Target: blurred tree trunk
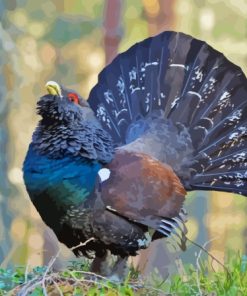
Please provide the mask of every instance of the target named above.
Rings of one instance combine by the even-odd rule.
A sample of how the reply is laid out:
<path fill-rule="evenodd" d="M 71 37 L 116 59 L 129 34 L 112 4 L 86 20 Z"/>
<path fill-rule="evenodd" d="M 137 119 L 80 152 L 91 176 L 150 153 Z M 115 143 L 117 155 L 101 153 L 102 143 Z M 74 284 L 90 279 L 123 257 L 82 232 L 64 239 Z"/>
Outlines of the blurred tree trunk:
<path fill-rule="evenodd" d="M 105 59 L 105 64 L 109 64 L 117 54 L 118 53 L 118 49 L 122 34 L 121 31 L 121 19 L 122 1 L 120 0 L 107 0 L 105 3 L 104 25 L 104 37 Z"/>
<path fill-rule="evenodd" d="M 143 0 L 143 4 L 148 25 L 150 36 L 155 35 L 163 31 L 170 30 L 174 30 L 175 26 L 176 19 L 175 16 L 175 10 L 176 0 Z"/>
<path fill-rule="evenodd" d="M 4 17 L 8 8 L 13 9 L 13 7 L 10 7 L 10 3 L 3 1 L 0 5 L 0 152 L 1 150 L 0 157 L 0 264 L 4 267 L 9 264 L 10 259 L 14 252 L 10 231 L 11 225 L 15 214 L 10 208 L 11 193 L 13 192 L 14 187 L 9 181 L 8 177 L 9 165 L 9 150 L 10 152 L 8 133 L 8 126 L 7 121 L 9 108 L 15 97 L 14 88 L 14 78 L 13 72 L 17 71 L 17 69 L 13 69 L 15 64 L 15 46 L 8 33 L 7 29 L 3 27 L 5 25 Z"/>
<path fill-rule="evenodd" d="M 217 192 L 213 191 L 210 195 L 211 195 L 210 210 L 208 214 L 208 225 L 207 225 L 209 233 L 210 238 L 214 240 L 209 244 L 209 249 L 212 255 L 214 255 L 219 261 L 224 262 L 224 258 L 227 245 L 227 236 L 228 224 L 223 222 L 226 221 L 228 215 L 230 216 L 230 212 L 233 205 L 233 197 L 229 194 L 225 198 L 225 193 L 221 192 Z M 215 270 L 221 267 L 215 262 L 211 262 Z M 227 197 L 227 199 L 224 203 L 224 201 Z"/>
<path fill-rule="evenodd" d="M 10 186 L 7 173 L 8 171 L 8 134 L 7 121 L 8 109 L 6 95 L 7 91 L 5 83 L 5 78 L 3 74 L 4 63 L 1 60 L 0 69 L 1 73 L 0 78 L 0 82 L 1 86 L 0 91 L 0 152 L 1 150 L 0 159 L 0 246 L 0 262 L 2 263 L 5 257 L 9 252 L 11 248 L 11 240 L 9 230 L 11 226 L 12 218 L 12 214 L 8 208 L 8 204 L 10 192 Z"/>

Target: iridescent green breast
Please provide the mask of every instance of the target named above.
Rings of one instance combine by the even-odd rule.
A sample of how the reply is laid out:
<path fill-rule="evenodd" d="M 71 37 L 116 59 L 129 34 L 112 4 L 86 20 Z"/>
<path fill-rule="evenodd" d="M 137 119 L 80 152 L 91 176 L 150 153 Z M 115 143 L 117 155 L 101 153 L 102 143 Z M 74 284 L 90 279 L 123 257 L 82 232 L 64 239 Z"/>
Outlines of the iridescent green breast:
<path fill-rule="evenodd" d="M 24 179 L 26 187 L 32 201 L 39 212 L 42 218 L 50 227 L 54 227 L 54 224 L 59 224 L 60 219 L 67 211 L 71 207 L 78 207 L 83 203 L 94 189 L 98 172 L 102 166 L 99 162 L 90 160 L 80 157 L 66 157 L 59 159 L 52 159 L 34 152 L 31 145 L 25 160 L 23 169 L 24 173 Z"/>

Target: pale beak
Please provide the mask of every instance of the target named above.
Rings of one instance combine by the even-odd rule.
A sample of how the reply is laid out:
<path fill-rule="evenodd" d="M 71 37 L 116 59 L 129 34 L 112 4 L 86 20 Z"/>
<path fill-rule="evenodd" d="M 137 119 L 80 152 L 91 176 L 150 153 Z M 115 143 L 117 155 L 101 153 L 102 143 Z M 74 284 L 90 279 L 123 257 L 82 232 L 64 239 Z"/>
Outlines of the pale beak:
<path fill-rule="evenodd" d="M 45 86 L 48 93 L 49 94 L 58 96 L 62 97 L 62 92 L 61 88 L 58 83 L 57 83 L 53 81 L 48 81 Z"/>

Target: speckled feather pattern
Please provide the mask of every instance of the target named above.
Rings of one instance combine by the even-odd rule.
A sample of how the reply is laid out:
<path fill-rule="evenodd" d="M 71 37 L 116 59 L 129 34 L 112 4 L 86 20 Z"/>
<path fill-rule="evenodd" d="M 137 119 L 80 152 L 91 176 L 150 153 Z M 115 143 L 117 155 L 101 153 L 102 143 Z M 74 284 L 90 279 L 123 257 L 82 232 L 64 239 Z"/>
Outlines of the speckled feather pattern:
<path fill-rule="evenodd" d="M 136 254 L 139 249 L 147 247 L 150 242 L 150 232 L 155 231 L 152 239 L 169 236 L 182 220 L 181 211 L 187 190 L 201 189 L 227 191 L 247 195 L 247 80 L 240 68 L 231 63 L 220 53 L 205 43 L 182 33 L 165 32 L 136 44 L 120 55 L 100 73 L 98 82 L 91 92 L 88 100 L 89 104 L 81 98 L 76 105 L 67 99 L 68 91 L 64 90 L 62 96 L 46 95 L 39 100 L 37 109 L 42 118 L 36 129 L 24 163 L 24 180 L 30 197 L 46 224 L 52 228 L 60 241 L 71 247 L 93 237 L 89 244 L 74 251 L 76 255 L 94 256 L 104 256 L 107 250 L 122 257 Z M 110 172 L 109 178 L 101 183 L 98 173 L 101 168 L 108 168 Z"/>
<path fill-rule="evenodd" d="M 89 108 L 80 108 L 68 102 L 67 104 L 61 101 L 61 99 L 48 95 L 41 98 L 38 103 L 38 114 L 42 115 L 43 119 L 39 123 L 33 135 L 32 141 L 34 150 L 38 151 L 42 154 L 47 155 L 53 158 L 62 158 L 69 155 L 77 157 L 78 156 L 93 160 L 98 160 L 103 163 L 108 163 L 113 159 L 114 151 L 112 140 L 108 132 L 104 130 L 94 116 L 92 110 Z"/>
<path fill-rule="evenodd" d="M 105 129 L 110 132 L 116 145 L 120 147 L 133 141 L 133 150 L 138 152 L 140 148 L 148 153 L 153 150 L 152 155 L 157 157 L 160 161 L 169 162 L 179 175 L 187 190 L 199 189 L 227 191 L 247 195 L 247 80 L 241 69 L 226 59 L 223 54 L 215 50 L 205 42 L 196 39 L 182 33 L 170 32 L 164 32 L 134 45 L 128 50 L 120 55 L 99 74 L 98 84 L 92 89 L 88 101 Z M 153 136 L 148 138 L 149 145 L 136 145 L 136 142 L 147 142 L 147 129 L 152 126 L 146 123 L 157 114 L 156 110 L 163 110 L 164 116 L 159 118 L 173 123 L 172 127 L 179 125 L 185 129 L 187 135 L 181 146 L 175 144 L 170 150 L 170 139 L 166 147 L 167 128 L 157 129 Z M 169 137 L 176 139 L 181 131 L 171 128 Z M 164 138 L 164 147 L 160 148 L 161 138 Z M 180 153 L 179 148 L 186 145 L 184 152 Z M 182 156 L 183 160 L 177 158 L 177 154 Z M 132 142 L 127 149 L 131 149 Z M 162 149 L 163 153 L 158 153 Z"/>

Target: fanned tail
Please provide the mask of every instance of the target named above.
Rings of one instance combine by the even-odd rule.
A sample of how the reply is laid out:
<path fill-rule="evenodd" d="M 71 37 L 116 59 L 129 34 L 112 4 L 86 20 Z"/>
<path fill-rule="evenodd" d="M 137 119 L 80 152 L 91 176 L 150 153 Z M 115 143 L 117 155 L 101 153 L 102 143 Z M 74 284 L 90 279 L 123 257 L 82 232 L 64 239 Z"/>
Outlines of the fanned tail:
<path fill-rule="evenodd" d="M 185 180 L 185 173 L 180 175 L 181 180 L 185 185 L 186 189 L 216 190 L 234 192 L 247 196 L 247 80 L 241 69 L 226 59 L 223 54 L 215 50 L 204 42 L 181 33 L 171 32 L 164 32 L 159 35 L 145 40 L 135 45 L 125 52 L 117 56 L 115 60 L 100 73 L 98 83 L 90 93 L 89 102 L 105 129 L 111 134 L 116 146 L 122 146 L 139 138 L 144 137 L 151 125 L 150 118 L 157 118 L 158 126 L 168 130 L 176 141 L 172 152 L 165 150 L 170 144 L 164 140 L 164 153 L 167 159 L 172 159 L 175 150 L 178 154 L 185 141 L 182 136 L 185 132 L 189 135 L 193 151 L 184 155 L 184 161 L 173 159 L 169 164 L 176 162 L 180 167 L 177 171 L 189 172 L 189 178 Z M 153 125 L 153 129 L 159 129 Z"/>

